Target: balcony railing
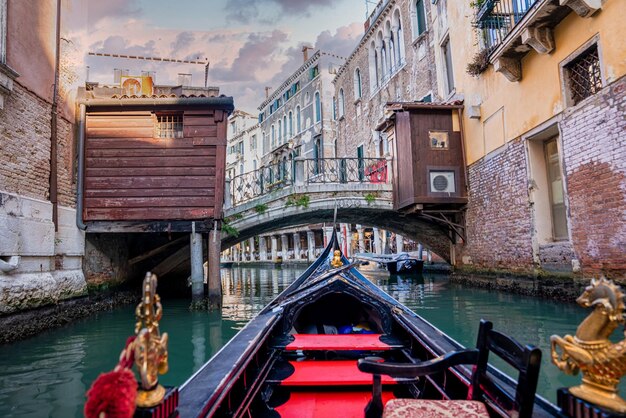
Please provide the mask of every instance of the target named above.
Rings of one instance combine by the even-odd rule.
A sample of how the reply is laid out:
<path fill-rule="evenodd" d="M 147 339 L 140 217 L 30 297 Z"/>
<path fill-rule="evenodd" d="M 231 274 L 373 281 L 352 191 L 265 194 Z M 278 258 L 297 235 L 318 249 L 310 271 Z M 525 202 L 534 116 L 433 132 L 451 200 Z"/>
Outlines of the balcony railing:
<path fill-rule="evenodd" d="M 530 9 L 541 0 L 485 0 L 477 12 L 476 19 L 476 25 L 482 32 L 482 39 L 484 43 L 484 48 L 491 51 L 497 47 L 523 18 Z"/>
<path fill-rule="evenodd" d="M 337 158 L 311 159 L 297 158 L 293 160 L 286 160 L 237 176 L 230 180 L 229 195 L 229 204 L 235 206 L 271 192 L 296 184 L 351 183 L 387 183 L 389 179 L 388 172 L 388 161 L 384 158 Z"/>

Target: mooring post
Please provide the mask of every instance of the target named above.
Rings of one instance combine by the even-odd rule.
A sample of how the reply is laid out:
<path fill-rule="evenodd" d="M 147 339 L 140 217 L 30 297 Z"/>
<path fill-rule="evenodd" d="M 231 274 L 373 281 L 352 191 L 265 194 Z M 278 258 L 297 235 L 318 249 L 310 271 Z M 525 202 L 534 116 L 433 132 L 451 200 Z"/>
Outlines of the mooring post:
<path fill-rule="evenodd" d="M 195 226 L 195 222 L 192 222 L 192 232 L 190 236 L 191 262 L 191 271 L 192 293 L 192 301 L 200 300 L 204 298 L 204 279 L 202 241 L 202 236 L 200 233 L 196 233 Z"/>
<path fill-rule="evenodd" d="M 423 246 L 420 242 L 418 245 L 417 252 L 418 250 L 418 259 L 421 260 L 423 259 Z"/>
<path fill-rule="evenodd" d="M 220 309 L 222 305 L 222 294 L 220 268 L 220 257 L 221 243 L 220 232 L 217 227 L 217 222 L 214 220 L 214 225 L 209 235 L 208 250 L 208 287 L 209 309 Z"/>

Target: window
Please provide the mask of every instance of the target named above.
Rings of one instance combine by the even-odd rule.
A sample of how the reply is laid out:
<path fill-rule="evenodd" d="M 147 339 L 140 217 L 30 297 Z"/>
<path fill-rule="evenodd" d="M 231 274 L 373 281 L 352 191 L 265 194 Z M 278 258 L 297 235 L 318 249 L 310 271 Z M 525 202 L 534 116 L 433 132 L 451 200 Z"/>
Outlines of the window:
<path fill-rule="evenodd" d="M 363 181 L 365 177 L 365 166 L 364 153 L 364 149 L 363 145 L 359 145 L 357 148 L 357 155 L 358 175 L 359 181 Z"/>
<path fill-rule="evenodd" d="M 271 148 L 274 148 L 276 144 L 276 136 L 275 125 L 272 125 L 271 128 Z"/>
<path fill-rule="evenodd" d="M 444 41 L 442 45 L 442 54 L 444 62 L 444 69 L 446 78 L 446 82 L 447 94 L 451 93 L 455 89 L 454 81 L 452 61 L 450 42 L 449 38 Z"/>
<path fill-rule="evenodd" d="M 183 138 L 183 115 L 157 115 L 157 122 L 155 126 L 155 138 Z"/>
<path fill-rule="evenodd" d="M 250 150 L 252 151 L 256 150 L 257 146 L 257 135 L 252 135 L 250 143 Z"/>
<path fill-rule="evenodd" d="M 321 101 L 319 92 L 316 92 L 314 96 L 315 98 L 315 118 L 316 122 L 320 122 L 321 120 Z"/>
<path fill-rule="evenodd" d="M 279 118 L 278 123 L 278 143 L 279 145 L 282 141 L 282 122 Z"/>
<path fill-rule="evenodd" d="M 283 117 L 283 141 L 286 142 L 288 138 L 288 130 L 287 121 L 287 117 L 285 114 Z"/>
<path fill-rule="evenodd" d="M 315 140 L 313 150 L 314 165 L 313 170 L 314 168 L 314 174 L 317 175 L 321 173 L 322 169 L 323 152 L 323 148 L 322 137 L 318 136 Z"/>
<path fill-rule="evenodd" d="M 387 51 L 384 42 L 383 45 L 381 49 L 381 68 L 382 78 L 385 79 L 387 74 L 388 70 Z"/>
<path fill-rule="evenodd" d="M 566 84 L 567 94 L 572 105 L 576 105 L 581 101 L 602 89 L 602 82 L 599 58 L 597 45 L 596 43 L 575 58 L 564 67 L 565 71 Z"/>
<path fill-rule="evenodd" d="M 315 66 L 310 69 L 310 79 L 312 80 L 318 76 L 319 74 L 319 67 L 317 66 Z"/>
<path fill-rule="evenodd" d="M 426 15 L 424 1 L 422 0 L 416 0 L 415 4 L 416 22 L 415 35 L 416 37 L 420 35 L 426 31 Z"/>
<path fill-rule="evenodd" d="M 362 86 L 360 69 L 356 68 L 354 75 L 354 89 L 355 99 L 360 99 L 362 96 Z"/>
<path fill-rule="evenodd" d="M 300 133 L 302 131 L 301 124 L 301 113 L 300 106 L 297 106 L 296 109 L 296 129 L 297 133 Z"/>
<path fill-rule="evenodd" d="M 289 136 L 292 137 L 294 136 L 293 123 L 293 113 L 291 110 L 289 113 Z"/>
<path fill-rule="evenodd" d="M 567 239 L 567 229 L 566 210 L 564 200 L 564 194 L 559 157 L 558 148 L 556 138 L 552 138 L 544 143 L 544 152 L 550 204 L 551 210 L 553 239 L 558 240 Z"/>
<path fill-rule="evenodd" d="M 269 145 L 268 147 L 267 139 L 268 139 L 266 134 L 264 131 L 262 134 L 262 140 L 263 152 L 265 155 L 268 151 Z"/>
<path fill-rule="evenodd" d="M 7 0 L 0 0 L 0 64 L 6 64 L 6 48 L 7 26 Z"/>
<path fill-rule="evenodd" d="M 234 135 L 236 134 L 237 130 L 236 121 L 232 121 L 230 125 L 231 129 L 231 134 Z"/>
<path fill-rule="evenodd" d="M 340 89 L 339 94 L 339 116 L 340 118 L 344 116 L 345 108 L 345 101 L 344 90 L 342 89 Z"/>
<path fill-rule="evenodd" d="M 333 96 L 332 101 L 332 114 L 333 120 L 336 120 L 337 118 L 337 113 L 336 98 L 337 97 Z"/>
<path fill-rule="evenodd" d="M 264 119 L 264 115 L 265 116 L 263 112 L 261 113 L 259 113 L 258 120 L 259 123 L 262 123 Z"/>

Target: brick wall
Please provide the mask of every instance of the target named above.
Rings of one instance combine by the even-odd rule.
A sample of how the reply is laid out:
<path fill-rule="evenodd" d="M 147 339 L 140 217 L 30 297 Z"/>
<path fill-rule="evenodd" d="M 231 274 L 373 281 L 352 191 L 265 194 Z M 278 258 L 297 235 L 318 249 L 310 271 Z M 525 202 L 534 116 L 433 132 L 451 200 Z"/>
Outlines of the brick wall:
<path fill-rule="evenodd" d="M 564 169 L 569 202 L 570 226 L 573 246 L 585 275 L 596 275 L 604 274 L 612 278 L 626 278 L 626 117 L 626 78 L 622 78 L 576 106 L 565 111 L 560 127 L 562 135 Z"/>
<path fill-rule="evenodd" d="M 389 1 L 388 11 L 382 13 L 377 22 L 379 26 L 372 29 L 358 46 L 341 74 L 335 79 L 335 91 L 339 94 L 340 89 L 344 89 L 345 99 L 345 110 L 344 117 L 338 121 L 338 138 L 337 151 L 338 157 L 356 157 L 356 148 L 363 143 L 366 157 L 376 157 L 375 145 L 372 140 L 372 131 L 383 118 L 384 106 L 388 101 L 416 101 L 431 93 L 437 93 L 433 50 L 431 46 L 431 32 L 427 31 L 414 40 L 411 21 L 410 0 Z M 404 56 L 405 64 L 386 82 L 377 90 L 371 91 L 370 84 L 369 45 L 387 20 L 392 20 L 395 10 L 400 11 L 404 42 Z M 357 101 L 354 92 L 354 76 L 356 68 L 360 70 L 362 82 L 362 98 Z M 427 12 L 427 21 L 430 22 L 430 2 L 424 2 Z"/>
<path fill-rule="evenodd" d="M 521 140 L 517 139 L 500 148 L 500 149 L 469 166 L 469 203 L 466 215 L 467 235 L 467 242 L 463 251 L 462 261 L 480 268 L 495 269 L 503 268 L 525 272 L 532 272 L 533 265 L 531 211 L 528 199 L 527 180 L 524 145 Z"/>
<path fill-rule="evenodd" d="M 50 120 L 51 104 L 40 98 L 16 82 L 12 93 L 6 96 L 4 109 L 0 110 L 0 190 L 42 200 L 49 200 L 50 152 Z M 75 193 L 73 181 L 74 136 L 73 125 L 63 117 L 58 118 L 58 177 L 59 205 L 75 207 Z"/>
<path fill-rule="evenodd" d="M 12 193 L 43 200 L 47 200 L 49 195 L 50 147 L 50 106 L 47 102 L 30 92 L 16 81 L 13 92 L 5 97 L 4 109 L 0 110 L 0 189 Z"/>

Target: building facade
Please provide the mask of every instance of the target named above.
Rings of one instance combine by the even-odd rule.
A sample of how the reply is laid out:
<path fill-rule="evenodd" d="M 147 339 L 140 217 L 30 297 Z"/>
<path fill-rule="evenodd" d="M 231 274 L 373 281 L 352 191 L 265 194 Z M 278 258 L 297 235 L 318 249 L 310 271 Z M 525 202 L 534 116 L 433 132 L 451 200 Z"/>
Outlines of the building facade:
<path fill-rule="evenodd" d="M 55 36 L 57 25 L 61 24 L 60 18 L 66 10 L 65 2 L 59 14 L 55 2 L 43 2 L 34 9 L 31 3 L 17 0 L 1 0 L 0 5 L 0 159 L 0 314 L 51 304 L 86 292 L 86 284 L 82 269 L 84 250 L 84 234 L 76 227 L 76 150 L 74 136 L 75 123 L 74 102 L 71 96 L 72 85 L 79 77 L 68 57 L 72 55 L 72 45 Z"/>
<path fill-rule="evenodd" d="M 276 89 L 270 95 L 269 90 L 266 100 L 258 107 L 263 157 L 262 162 L 265 166 L 281 162 L 284 171 L 289 170 L 292 165 L 288 162 L 299 156 L 309 159 L 329 158 L 336 156 L 335 149 L 333 111 L 333 89 L 332 78 L 344 61 L 341 57 L 320 50 L 316 51 L 309 57 L 309 48 L 305 47 L 303 51 L 304 63 Z"/>
<path fill-rule="evenodd" d="M 387 140 L 376 128 L 384 118 L 386 102 L 398 102 L 433 101 L 439 99 L 436 74 L 434 74 L 433 32 L 431 26 L 431 2 L 422 0 L 385 0 L 380 2 L 365 23 L 365 33 L 334 79 L 337 127 L 337 157 L 381 157 L 394 153 L 388 146 Z"/>
<path fill-rule="evenodd" d="M 621 17 L 626 13 L 626 3 L 619 0 L 592 2 L 587 0 L 554 2 L 548 0 L 489 2 L 456 2 L 438 0 L 434 20 L 439 29 L 434 44 L 451 46 L 439 48 L 442 55 L 453 52 L 441 62 L 451 62 L 456 92 L 465 98 L 464 125 L 469 184 L 469 203 L 467 213 L 467 239 L 460 262 L 475 268 L 519 270 L 526 272 L 545 270 L 617 278 L 625 278 L 626 230 L 626 120 L 624 116 L 626 101 L 625 31 Z M 440 84 L 439 93 L 445 95 Z"/>
<path fill-rule="evenodd" d="M 256 170 L 261 166 L 262 154 L 261 132 L 257 117 L 241 110 L 235 110 L 229 118 L 228 124 L 226 166 L 226 177 L 231 179 L 236 176 Z"/>

